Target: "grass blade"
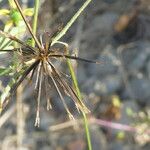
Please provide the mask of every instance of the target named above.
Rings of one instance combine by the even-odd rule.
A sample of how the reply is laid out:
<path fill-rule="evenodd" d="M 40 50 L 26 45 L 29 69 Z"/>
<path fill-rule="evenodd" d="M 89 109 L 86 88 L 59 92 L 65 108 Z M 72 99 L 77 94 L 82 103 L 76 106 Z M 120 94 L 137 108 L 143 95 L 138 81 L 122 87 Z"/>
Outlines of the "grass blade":
<path fill-rule="evenodd" d="M 63 37 L 61 36 L 64 36 L 68 30 L 80 15 L 88 5 L 91 1 L 92 0 L 87 0 L 82 6 L 71 19 L 63 29 L 57 36 L 52 39 L 52 41 L 51 45 L 53 45 Z"/>

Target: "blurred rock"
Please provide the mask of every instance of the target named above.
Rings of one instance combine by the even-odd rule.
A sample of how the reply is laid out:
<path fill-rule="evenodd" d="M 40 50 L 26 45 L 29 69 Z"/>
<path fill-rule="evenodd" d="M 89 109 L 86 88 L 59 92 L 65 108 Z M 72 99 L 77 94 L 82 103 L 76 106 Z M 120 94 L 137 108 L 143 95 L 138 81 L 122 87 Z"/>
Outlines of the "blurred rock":
<path fill-rule="evenodd" d="M 86 57 L 90 56 L 94 56 L 95 53 L 98 56 L 103 49 L 107 44 L 111 42 L 111 36 L 113 33 L 113 25 L 114 23 L 117 19 L 118 15 L 114 12 L 107 12 L 101 15 L 95 16 L 93 20 L 91 20 L 90 24 L 87 25 L 86 33 L 85 31 L 82 36 L 82 40 L 86 42 L 84 44 L 84 42 L 82 43 L 80 49 L 83 51 L 80 51 L 81 56 Z"/>
<path fill-rule="evenodd" d="M 86 74 L 92 76 L 94 75 L 98 77 L 98 78 L 101 77 L 105 76 L 109 74 L 110 75 L 115 73 L 116 74 L 118 70 L 119 61 L 115 53 L 114 47 L 111 45 L 107 45 L 97 58 L 96 60 L 100 62 L 102 64 L 89 64 L 86 69 Z"/>
<path fill-rule="evenodd" d="M 150 78 L 150 59 L 147 63 L 147 69 L 146 67 L 148 76 L 149 80 Z"/>
<path fill-rule="evenodd" d="M 71 142 L 67 145 L 67 150 L 81 150 L 85 149 L 85 143 L 81 138 L 80 140 L 76 140 Z"/>
<path fill-rule="evenodd" d="M 111 4 L 117 1 L 118 0 L 102 0 L 105 2 Z"/>
<path fill-rule="evenodd" d="M 136 42 L 129 48 L 124 48 L 124 49 L 121 54 L 123 63 L 128 70 L 128 71 L 132 73 L 137 72 L 137 69 L 139 72 L 141 68 L 142 69 L 145 65 L 146 61 L 150 55 L 150 46 L 149 42 L 146 42 L 142 41 L 140 42 Z"/>
<path fill-rule="evenodd" d="M 148 99 L 150 98 L 150 91 L 149 93 L 150 86 L 150 80 L 146 78 L 134 78 L 130 81 L 129 85 L 130 84 L 131 91 L 130 92 L 132 93 L 132 97 L 137 100 L 141 102 L 148 103 Z M 126 89 L 125 94 L 126 95 L 130 95 Z"/>
<path fill-rule="evenodd" d="M 133 122 L 137 120 L 132 120 L 134 119 L 127 114 L 127 110 L 130 109 L 133 111 L 131 112 L 137 113 L 139 110 L 139 108 L 136 102 L 135 101 L 127 100 L 129 101 L 124 101 L 122 105 L 121 112 L 121 118 L 117 121 L 120 123 L 130 125 L 133 123 L 135 123 Z"/>
<path fill-rule="evenodd" d="M 103 79 L 101 79 L 95 82 L 94 86 L 94 90 L 97 94 L 102 95 L 108 95 L 116 92 L 120 89 L 122 85 L 121 76 L 117 75 L 119 76 L 115 75 L 110 75 L 112 76 L 109 76 Z"/>
<path fill-rule="evenodd" d="M 40 128 L 44 130 L 48 130 L 49 126 L 55 122 L 56 121 L 53 115 L 51 115 L 51 110 L 48 111 L 46 110 L 40 113 Z"/>
<path fill-rule="evenodd" d="M 122 143 L 124 142 L 114 142 L 116 143 L 112 143 L 109 150 L 134 150 L 132 149 L 137 150 L 143 150 L 138 147 L 134 145 L 130 144 L 127 144 L 129 145 Z"/>

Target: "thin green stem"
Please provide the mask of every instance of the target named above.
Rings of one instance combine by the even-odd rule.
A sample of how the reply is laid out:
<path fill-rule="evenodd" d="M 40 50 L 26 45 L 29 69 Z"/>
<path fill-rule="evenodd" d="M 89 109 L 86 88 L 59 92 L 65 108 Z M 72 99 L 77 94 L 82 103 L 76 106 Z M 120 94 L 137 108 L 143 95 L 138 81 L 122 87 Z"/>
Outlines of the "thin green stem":
<path fill-rule="evenodd" d="M 86 0 L 86 1 L 82 6 L 75 14 L 63 29 L 56 37 L 52 39 L 52 44 L 50 45 L 52 45 L 58 41 L 59 41 L 59 39 L 65 35 L 68 30 L 72 25 L 75 21 L 81 14 L 88 5 L 92 0 Z"/>
<path fill-rule="evenodd" d="M 76 90 L 78 96 L 81 101 L 82 99 L 81 92 L 80 91 L 77 80 L 73 67 L 70 60 L 68 58 L 67 60 L 67 64 L 72 78 L 74 86 Z M 86 135 L 88 146 L 88 150 L 92 150 L 92 146 L 91 141 L 89 129 L 88 120 L 85 112 L 83 111 L 81 111 L 83 116 L 84 123 Z"/>
<path fill-rule="evenodd" d="M 76 90 L 77 94 L 80 100 L 82 98 L 78 84 L 76 76 L 73 68 L 71 63 L 70 59 L 67 59 L 67 64 L 72 78 L 74 86 Z"/>
<path fill-rule="evenodd" d="M 86 1 L 82 6 L 71 19 L 63 29 L 57 36 L 52 39 L 52 41 L 51 45 L 53 45 L 58 42 L 60 38 L 63 37 L 75 21 L 80 15 L 83 11 L 88 5 L 91 1 L 92 0 L 86 0 Z M 68 69 L 69 67 L 70 72 L 73 82 L 75 88 L 78 96 L 80 101 L 82 98 L 78 84 L 74 70 L 71 63 L 69 59 L 67 59 Z M 88 120 L 86 115 L 84 111 L 81 111 L 83 116 L 84 123 L 86 135 L 88 146 L 88 150 L 92 150 L 92 147 L 90 135 L 88 124 Z"/>
<path fill-rule="evenodd" d="M 34 15 L 32 28 L 34 36 L 35 35 L 36 37 L 37 27 L 38 16 L 39 8 L 39 4 L 40 4 L 39 0 L 35 0 L 34 7 Z M 33 48 L 35 46 L 35 42 L 33 38 L 32 39 L 31 44 Z"/>
<path fill-rule="evenodd" d="M 82 113 L 84 120 L 84 124 L 86 135 L 88 146 L 88 150 L 92 150 L 91 138 L 89 130 L 89 125 L 87 117 L 85 113 L 83 111 Z"/>

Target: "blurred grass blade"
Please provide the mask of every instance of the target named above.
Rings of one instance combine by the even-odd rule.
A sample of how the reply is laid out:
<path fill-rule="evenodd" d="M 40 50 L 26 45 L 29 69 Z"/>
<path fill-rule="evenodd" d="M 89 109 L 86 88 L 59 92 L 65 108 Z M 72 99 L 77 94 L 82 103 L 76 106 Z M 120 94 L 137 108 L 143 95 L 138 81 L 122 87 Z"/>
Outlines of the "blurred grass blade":
<path fill-rule="evenodd" d="M 9 13 L 10 11 L 6 9 L 1 9 L 0 11 L 0 15 L 9 15 Z"/>

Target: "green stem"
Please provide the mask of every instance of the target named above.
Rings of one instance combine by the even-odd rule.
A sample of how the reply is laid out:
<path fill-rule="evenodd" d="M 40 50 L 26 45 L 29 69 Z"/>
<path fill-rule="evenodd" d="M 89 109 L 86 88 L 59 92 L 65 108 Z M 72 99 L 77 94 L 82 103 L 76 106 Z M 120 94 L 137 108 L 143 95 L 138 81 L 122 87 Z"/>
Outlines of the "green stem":
<path fill-rule="evenodd" d="M 77 80 L 73 67 L 70 60 L 68 58 L 67 60 L 67 64 L 72 78 L 74 86 L 76 90 L 78 96 L 81 101 L 82 99 L 81 92 L 80 91 Z M 81 111 L 83 116 L 84 123 L 86 135 L 88 146 L 88 150 L 92 150 L 92 146 L 91 141 L 89 129 L 88 120 L 86 115 L 84 111 Z"/>
<path fill-rule="evenodd" d="M 80 16 L 83 11 L 88 5 L 91 1 L 92 0 L 86 0 L 86 1 L 82 6 L 75 14 L 63 29 L 57 36 L 52 39 L 52 44 L 50 45 L 52 45 L 58 41 L 59 41 L 59 39 L 63 37 L 66 33 L 68 30 L 79 16 Z"/>
<path fill-rule="evenodd" d="M 86 115 L 83 111 L 82 113 L 84 120 L 84 124 L 86 135 L 88 145 L 88 149 L 91 150 L 92 150 L 91 137 L 90 138 L 89 125 L 88 120 Z"/>
<path fill-rule="evenodd" d="M 34 36 L 35 34 L 36 36 L 37 26 L 38 12 L 39 10 L 39 0 L 35 0 L 34 9 L 34 13 L 33 24 L 32 28 Z M 34 47 L 35 46 L 35 42 L 33 38 L 32 39 L 31 45 Z"/>

